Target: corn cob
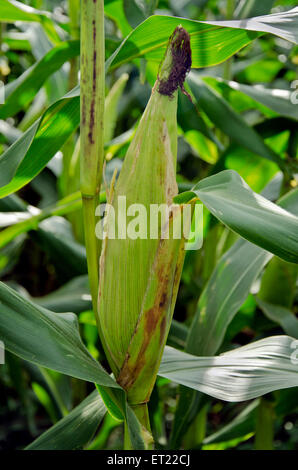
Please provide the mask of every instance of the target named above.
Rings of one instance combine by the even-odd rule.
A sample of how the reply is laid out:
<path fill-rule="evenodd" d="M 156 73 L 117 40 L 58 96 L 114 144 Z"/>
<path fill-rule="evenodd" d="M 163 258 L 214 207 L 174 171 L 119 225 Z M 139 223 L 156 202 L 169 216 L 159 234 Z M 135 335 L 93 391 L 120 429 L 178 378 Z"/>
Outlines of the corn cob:
<path fill-rule="evenodd" d="M 189 34 L 179 25 L 172 35 L 154 87 L 151 96 L 129 148 L 114 191 L 112 204 L 115 216 L 117 238 L 113 239 L 108 237 L 104 240 L 100 261 L 100 273 L 98 307 L 98 320 L 112 370 L 118 382 L 127 392 L 130 404 L 140 406 L 148 401 L 153 387 L 169 329 L 181 274 L 184 257 L 184 239 L 174 237 L 173 231 L 178 227 L 174 222 L 180 215 L 181 207 L 174 207 L 166 226 L 159 225 L 157 238 L 133 239 L 118 234 L 124 228 L 118 218 L 120 211 L 120 197 L 126 196 L 126 207 L 136 203 L 144 205 L 149 215 L 151 204 L 166 204 L 170 207 L 178 191 L 176 179 L 177 137 L 177 91 L 179 87 L 183 89 L 183 83 L 191 65 L 191 56 Z M 163 229 L 172 232 L 168 240 L 161 237 Z M 130 224 L 129 216 L 124 223 Z M 109 216 L 106 224 L 109 229 Z"/>

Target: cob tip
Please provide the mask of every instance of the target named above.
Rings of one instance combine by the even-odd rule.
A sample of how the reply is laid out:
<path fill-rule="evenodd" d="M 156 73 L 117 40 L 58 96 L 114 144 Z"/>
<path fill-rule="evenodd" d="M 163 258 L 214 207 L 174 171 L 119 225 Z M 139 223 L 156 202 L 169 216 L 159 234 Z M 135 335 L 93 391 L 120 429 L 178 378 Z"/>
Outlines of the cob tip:
<path fill-rule="evenodd" d="M 190 70 L 192 62 L 191 57 L 190 37 L 188 32 L 180 25 L 176 27 L 176 28 L 170 38 L 163 62 L 159 74 L 159 82 L 158 91 L 160 94 L 172 97 L 173 93 L 180 87 L 184 93 L 184 83 L 186 76 Z"/>

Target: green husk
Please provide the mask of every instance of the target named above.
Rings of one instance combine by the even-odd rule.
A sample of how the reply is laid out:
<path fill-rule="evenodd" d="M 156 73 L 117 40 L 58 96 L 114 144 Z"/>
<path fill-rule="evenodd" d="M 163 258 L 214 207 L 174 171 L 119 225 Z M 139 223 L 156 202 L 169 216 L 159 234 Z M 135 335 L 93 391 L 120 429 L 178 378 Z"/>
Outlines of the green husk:
<path fill-rule="evenodd" d="M 177 206 L 169 219 L 170 239 L 161 239 L 161 234 L 165 227 L 159 226 L 159 235 L 157 239 L 118 239 L 105 238 L 100 259 L 100 274 L 98 308 L 98 319 L 112 370 L 118 382 L 127 392 L 129 402 L 134 405 L 146 403 L 149 399 L 156 376 L 169 329 L 177 294 L 184 257 L 184 239 L 175 239 L 172 234 L 175 218 L 180 216 L 181 207 Z M 126 196 L 126 207 L 136 203 L 144 205 L 147 210 L 147 229 L 149 225 L 150 204 L 163 204 L 172 205 L 174 196 L 178 194 L 176 179 L 177 135 L 177 88 L 183 86 L 183 81 L 190 66 L 190 52 L 188 35 L 184 29 L 178 26 L 170 39 L 169 45 L 154 88 L 135 135 L 127 152 L 124 163 L 114 190 L 112 204 L 116 217 L 116 235 L 118 231 L 118 216 L 120 209 L 118 202 L 118 196 Z M 132 220 L 128 216 L 127 225 Z M 108 226 L 112 219 L 108 217 Z"/>

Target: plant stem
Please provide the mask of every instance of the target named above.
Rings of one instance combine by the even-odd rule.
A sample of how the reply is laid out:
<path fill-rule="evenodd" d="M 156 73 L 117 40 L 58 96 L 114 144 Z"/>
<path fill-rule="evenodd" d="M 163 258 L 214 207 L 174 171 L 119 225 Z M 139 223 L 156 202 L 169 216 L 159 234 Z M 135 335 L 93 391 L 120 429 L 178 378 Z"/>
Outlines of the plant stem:
<path fill-rule="evenodd" d="M 131 405 L 131 409 L 132 408 L 142 427 L 142 436 L 146 446 L 146 450 L 151 450 L 154 448 L 153 444 L 153 438 L 152 438 L 150 422 L 149 418 L 148 407 L 146 403 L 143 403 L 138 405 Z M 133 447 L 131 443 L 127 424 L 125 421 L 124 426 L 124 450 L 133 450 Z"/>
<path fill-rule="evenodd" d="M 94 216 L 98 201 L 98 197 L 90 197 L 82 195 L 83 207 L 83 215 L 85 234 L 85 242 L 87 258 L 88 271 L 90 287 L 93 309 L 96 316 L 97 316 L 97 299 L 98 285 L 99 275 L 98 271 L 99 255 L 100 255 L 98 243 L 96 243 L 95 230 L 96 221 Z"/>
<path fill-rule="evenodd" d="M 274 432 L 274 402 L 266 398 L 262 398 L 259 405 L 257 415 L 256 433 L 255 440 L 255 450 L 273 450 Z"/>
<path fill-rule="evenodd" d="M 201 444 L 205 438 L 206 432 L 207 414 L 209 406 L 208 404 L 202 407 L 193 421 L 190 425 L 187 431 L 184 436 L 183 441 L 183 449 L 191 449 Z"/>
<path fill-rule="evenodd" d="M 81 0 L 81 80 L 81 129 L 80 138 L 81 142 L 80 169 L 80 181 L 83 209 L 84 227 L 88 272 L 93 307 L 100 339 L 106 354 L 109 364 L 113 363 L 108 351 L 100 326 L 97 309 L 97 302 L 99 278 L 99 257 L 101 249 L 100 240 L 96 238 L 95 228 L 96 224 L 95 210 L 99 201 L 99 195 L 101 183 L 104 157 L 104 112 L 105 90 L 105 47 L 104 24 L 104 0 Z"/>
<path fill-rule="evenodd" d="M 83 205 L 84 223 L 89 279 L 91 290 L 94 312 L 97 318 L 97 302 L 99 258 L 100 246 L 95 234 L 96 221 L 95 216 L 95 209 L 98 203 L 98 197 L 100 189 L 104 156 L 104 112 L 105 76 L 104 61 L 105 57 L 104 38 L 104 1 L 82 0 L 81 5 L 81 182 L 80 180 Z"/>

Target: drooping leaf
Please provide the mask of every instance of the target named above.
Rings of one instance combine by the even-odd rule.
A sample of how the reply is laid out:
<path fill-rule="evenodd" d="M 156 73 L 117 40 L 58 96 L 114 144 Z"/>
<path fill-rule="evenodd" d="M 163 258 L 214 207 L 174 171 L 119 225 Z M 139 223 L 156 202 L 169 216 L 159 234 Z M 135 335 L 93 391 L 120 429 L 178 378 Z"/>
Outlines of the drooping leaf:
<path fill-rule="evenodd" d="M 41 16 L 45 16 L 47 17 L 52 16 L 46 12 L 42 12 L 31 7 L 21 2 L 14 0 L 1 0 L 0 13 L 1 21 L 8 23 L 13 23 L 16 21 L 30 21 L 37 22 L 41 21 Z"/>
<path fill-rule="evenodd" d="M 160 61 L 163 56 L 169 37 L 175 28 L 180 24 L 187 30 L 191 37 L 191 43 L 193 63 L 194 68 L 211 66 L 223 62 L 263 33 L 271 33 L 294 43 L 298 43 L 297 25 L 298 21 L 298 7 L 288 11 L 244 20 L 224 21 L 213 21 L 203 22 L 174 17 L 154 15 L 147 19 L 131 32 L 111 57 L 108 62 L 113 68 L 122 64 L 131 59 L 143 56 L 149 60 Z"/>
<path fill-rule="evenodd" d="M 97 391 L 95 390 L 81 403 L 66 416 L 31 443 L 25 450 L 73 450 L 81 448 L 90 441 L 106 413 L 106 408 Z"/>
<path fill-rule="evenodd" d="M 297 359 L 297 341 L 287 336 L 274 336 L 250 344 L 215 357 L 196 357 L 169 347 L 166 347 L 159 371 L 159 375 L 179 384 L 186 386 L 222 400 L 236 402 L 243 401 L 258 397 L 275 390 L 298 386 Z"/>
<path fill-rule="evenodd" d="M 255 279 L 262 268 L 272 257 L 268 252 L 244 240 L 239 240 L 226 253 L 215 268 L 211 277 L 201 295 L 196 313 L 192 322 L 189 332 L 186 345 L 186 351 L 191 354 L 201 355 L 205 354 L 211 355 L 215 354 L 221 345 L 227 328 L 248 295 Z M 201 394 L 182 386 L 180 392 L 180 397 L 177 414 L 175 418 L 171 439 L 171 448 L 177 448 L 188 425 L 195 416 L 202 402 Z M 298 216 L 298 190 L 297 188 L 280 199 L 278 204 Z M 267 185 L 263 193 L 268 197 L 277 198 L 280 190 L 280 179 L 278 178 Z M 206 314 L 201 318 L 201 310 Z M 242 276 L 242 272 L 246 272 L 246 276 Z M 210 338 L 209 331 L 213 332 Z"/>
<path fill-rule="evenodd" d="M 227 27 L 237 28 L 241 27 L 251 31 L 261 31 L 273 34 L 295 44 L 298 42 L 298 33 L 297 26 L 298 16 L 297 18 L 298 11 L 298 7 L 296 7 L 287 11 L 279 12 L 268 15 L 245 19 L 228 21 L 212 21 L 211 23 L 215 25 L 223 25 Z"/>
<path fill-rule="evenodd" d="M 38 306 L 22 297 L 13 290 L 4 284 L 0 282 L 0 299 L 1 311 L 0 336 L 7 350 L 28 361 L 63 373 L 68 375 L 115 388 L 120 388 L 104 369 L 94 360 L 82 342 L 79 335 L 77 317 L 71 313 L 57 314 Z"/>
<path fill-rule="evenodd" d="M 80 115 L 79 108 L 79 92 L 77 88 L 55 103 L 44 113 L 42 117 L 31 126 L 0 158 L 0 183 L 2 187 L 0 189 L 0 198 L 13 193 L 31 181 L 46 165 L 50 159 L 54 156 L 71 134 L 75 131 L 79 124 Z"/>
<path fill-rule="evenodd" d="M 71 313 L 57 314 L 43 308 L 23 298 L 13 290 L 1 282 L 0 287 L 0 336 L 7 350 L 20 357 L 35 364 L 84 380 L 94 382 L 104 388 L 121 411 L 127 422 L 131 440 L 135 449 L 144 449 L 145 444 L 142 439 L 140 431 L 140 424 L 131 408 L 127 404 L 125 392 L 117 383 L 90 354 L 82 342 L 79 334 L 77 317 Z"/>
<path fill-rule="evenodd" d="M 290 262 L 298 263 L 298 218 L 260 195 L 253 192 L 240 176 L 232 170 L 226 170 L 200 181 L 191 192 L 182 193 L 174 199 L 179 202 L 188 200 L 195 195 L 205 204 L 212 214 L 232 230 L 251 242 Z"/>

